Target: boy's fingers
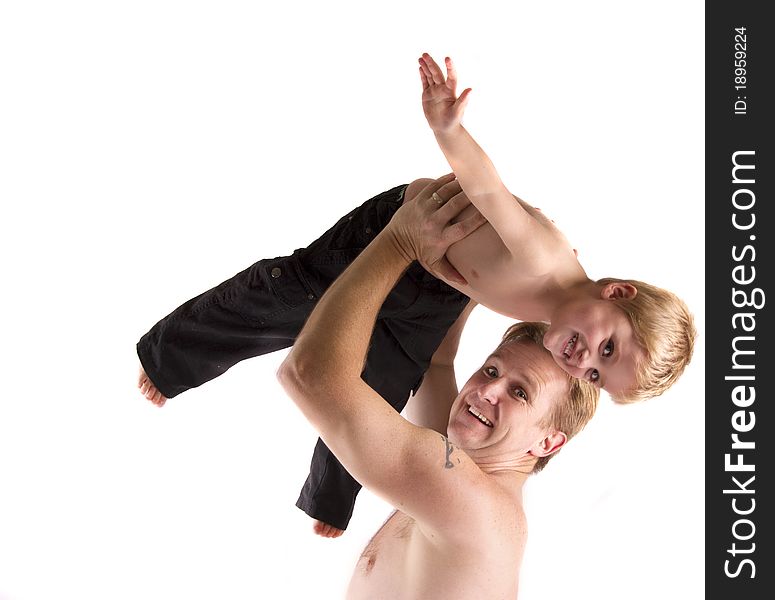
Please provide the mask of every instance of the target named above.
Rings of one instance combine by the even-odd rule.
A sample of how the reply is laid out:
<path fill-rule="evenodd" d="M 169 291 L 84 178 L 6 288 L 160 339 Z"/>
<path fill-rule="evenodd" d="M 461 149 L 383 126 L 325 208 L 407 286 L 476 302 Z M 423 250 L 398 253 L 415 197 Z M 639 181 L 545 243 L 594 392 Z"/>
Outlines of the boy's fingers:
<path fill-rule="evenodd" d="M 426 55 L 422 55 L 424 56 L 418 60 L 429 82 L 434 82 L 433 74 L 428 64 L 425 60 Z"/>
<path fill-rule="evenodd" d="M 444 76 L 440 68 L 433 58 L 427 53 L 423 53 L 423 58 L 426 64 L 430 70 L 434 83 L 439 84 L 444 84 Z"/>
<path fill-rule="evenodd" d="M 447 78 L 449 82 L 456 83 L 457 77 L 456 69 L 451 58 L 447 56 L 445 60 L 447 72 Z"/>
<path fill-rule="evenodd" d="M 472 88 L 468 88 L 463 91 L 456 101 L 455 106 L 458 111 L 463 111 L 467 105 Z"/>
<path fill-rule="evenodd" d="M 423 70 L 421 66 L 419 69 L 423 90 L 428 89 L 429 85 L 428 79 Z"/>

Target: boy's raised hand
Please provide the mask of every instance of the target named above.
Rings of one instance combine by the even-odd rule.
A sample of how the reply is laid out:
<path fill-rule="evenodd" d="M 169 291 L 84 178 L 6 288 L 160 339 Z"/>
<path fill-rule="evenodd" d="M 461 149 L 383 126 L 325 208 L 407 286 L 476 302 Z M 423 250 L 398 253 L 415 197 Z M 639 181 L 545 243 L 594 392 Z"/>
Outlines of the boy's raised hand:
<path fill-rule="evenodd" d="M 422 100 L 424 113 L 431 128 L 434 132 L 445 132 L 459 125 L 467 103 L 471 88 L 465 89 L 458 98 L 456 91 L 457 74 L 451 58 L 445 58 L 446 71 L 446 77 L 439 66 L 429 54 L 425 53 L 419 58 L 420 67 L 419 71 L 423 87 Z"/>

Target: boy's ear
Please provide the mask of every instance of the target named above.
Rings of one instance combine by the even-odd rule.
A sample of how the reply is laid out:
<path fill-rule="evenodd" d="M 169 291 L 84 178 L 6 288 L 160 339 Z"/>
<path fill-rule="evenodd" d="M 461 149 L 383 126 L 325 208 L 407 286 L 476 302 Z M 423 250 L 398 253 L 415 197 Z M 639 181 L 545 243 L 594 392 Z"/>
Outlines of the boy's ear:
<path fill-rule="evenodd" d="M 567 437 L 565 433 L 559 431 L 555 431 L 547 435 L 530 449 L 529 453 L 539 458 L 551 455 L 560 449 L 567 441 Z"/>
<path fill-rule="evenodd" d="M 601 291 L 601 297 L 604 299 L 633 299 L 637 294 L 637 288 L 633 285 L 627 282 L 611 282 L 604 286 Z"/>

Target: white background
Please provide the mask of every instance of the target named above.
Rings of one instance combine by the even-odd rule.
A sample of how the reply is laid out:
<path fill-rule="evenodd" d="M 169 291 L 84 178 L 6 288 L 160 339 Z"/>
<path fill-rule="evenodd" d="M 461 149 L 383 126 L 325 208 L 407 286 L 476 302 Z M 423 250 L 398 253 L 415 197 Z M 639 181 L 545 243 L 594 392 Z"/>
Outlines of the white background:
<path fill-rule="evenodd" d="M 522 568 L 521 598 L 703 598 L 704 446 L 704 54 L 702 2 L 437 2 L 405 3 L 311 2 L 281 3 L 137 1 L 131 2 L 6 2 L 0 10 L 0 191 L 2 198 L 2 393 L 0 404 L 0 600 L 341 598 L 360 550 L 389 513 L 389 507 L 363 491 L 347 534 L 335 541 L 312 536 L 310 519 L 294 507 L 316 436 L 273 379 L 285 351 L 239 364 L 222 377 L 157 409 L 137 393 L 135 342 L 153 323 L 182 302 L 262 258 L 280 255 L 307 244 L 350 208 L 392 185 L 449 171 L 422 114 L 417 59 L 422 51 L 455 58 L 462 87 L 474 87 L 464 123 L 490 155 L 510 189 L 554 218 L 575 246 L 590 277 L 633 277 L 676 291 L 694 310 L 700 335 L 694 360 L 678 383 L 663 396 L 639 405 L 618 407 L 604 396 L 596 418 L 528 487 L 529 544 Z M 495 344 L 509 321 L 479 307 L 464 334 L 457 367 L 461 384 Z"/>

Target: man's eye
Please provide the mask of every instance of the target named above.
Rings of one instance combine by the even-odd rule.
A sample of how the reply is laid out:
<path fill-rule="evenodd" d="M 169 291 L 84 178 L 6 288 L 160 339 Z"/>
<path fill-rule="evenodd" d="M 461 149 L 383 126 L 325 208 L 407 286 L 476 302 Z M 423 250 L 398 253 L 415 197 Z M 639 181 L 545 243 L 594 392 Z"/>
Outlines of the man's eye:
<path fill-rule="evenodd" d="M 497 377 L 498 373 L 497 369 L 493 367 L 485 367 L 484 371 L 486 375 L 492 378 Z"/>
<path fill-rule="evenodd" d="M 614 349 L 614 344 L 612 340 L 609 340 L 605 347 L 604 348 L 602 354 L 603 357 L 609 357 L 613 355 Z"/>

